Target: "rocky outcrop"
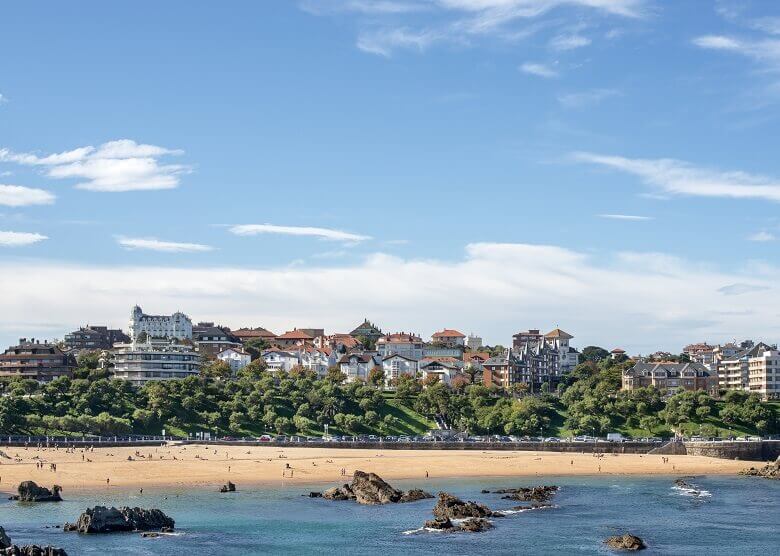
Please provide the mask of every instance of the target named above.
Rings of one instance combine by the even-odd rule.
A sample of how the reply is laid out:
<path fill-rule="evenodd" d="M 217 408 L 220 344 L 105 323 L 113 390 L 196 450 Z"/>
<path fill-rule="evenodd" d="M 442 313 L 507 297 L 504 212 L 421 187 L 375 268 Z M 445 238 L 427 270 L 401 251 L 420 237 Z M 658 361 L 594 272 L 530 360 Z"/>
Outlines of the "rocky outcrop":
<path fill-rule="evenodd" d="M 228 481 L 227 484 L 222 486 L 219 491 L 220 493 L 235 492 L 236 492 L 236 485 L 230 481 Z"/>
<path fill-rule="evenodd" d="M 528 488 L 523 487 L 514 489 L 503 489 L 494 492 L 504 494 L 508 494 L 501 498 L 510 500 L 521 501 L 548 502 L 558 491 L 558 486 L 539 486 Z"/>
<path fill-rule="evenodd" d="M 438 500 L 433 509 L 434 516 L 438 519 L 444 519 L 448 518 L 453 519 L 477 518 L 496 517 L 503 517 L 502 513 L 493 511 L 485 505 L 470 501 L 466 502 L 450 494 L 441 491 L 438 495 Z"/>
<path fill-rule="evenodd" d="M 64 531 L 73 531 L 92 534 L 101 533 L 160 530 L 167 527 L 172 531 L 175 525 L 174 520 L 166 515 L 160 509 L 148 509 L 123 507 L 117 508 L 113 507 L 109 508 L 98 506 L 86 510 L 80 516 L 75 524 L 65 523 Z"/>
<path fill-rule="evenodd" d="M 741 476 L 742 475 L 763 477 L 769 479 L 780 479 L 780 456 L 775 462 L 771 462 L 760 468 L 751 467 L 747 469 L 740 471 Z"/>
<path fill-rule="evenodd" d="M 622 534 L 624 535 L 610 537 L 603 542 L 611 548 L 619 550 L 638 551 L 646 548 L 646 546 L 642 539 L 636 536 L 629 534 Z"/>
<path fill-rule="evenodd" d="M 485 519 L 481 518 L 471 518 L 463 520 L 455 525 L 450 518 L 437 518 L 425 522 L 424 528 L 444 531 L 449 532 L 481 532 L 489 529 L 493 527 L 492 523 Z"/>
<path fill-rule="evenodd" d="M 16 500 L 24 502 L 58 502 L 63 500 L 60 495 L 61 489 L 59 485 L 54 485 L 51 490 L 38 486 L 34 481 L 25 481 L 20 483 L 17 489 L 17 495 L 11 497 L 12 500 Z"/>
<path fill-rule="evenodd" d="M 50 546 L 28 545 L 23 546 L 13 545 L 11 540 L 7 535 L 2 527 L 0 527 L 0 555 L 5 556 L 67 556 L 67 553 L 62 549 Z"/>
<path fill-rule="evenodd" d="M 421 489 L 413 489 L 405 493 L 391 486 L 376 474 L 358 470 L 354 472 L 352 483 L 328 489 L 322 493 L 322 497 L 331 500 L 354 500 L 360 504 L 377 505 L 392 503 L 403 503 L 434 497 Z"/>

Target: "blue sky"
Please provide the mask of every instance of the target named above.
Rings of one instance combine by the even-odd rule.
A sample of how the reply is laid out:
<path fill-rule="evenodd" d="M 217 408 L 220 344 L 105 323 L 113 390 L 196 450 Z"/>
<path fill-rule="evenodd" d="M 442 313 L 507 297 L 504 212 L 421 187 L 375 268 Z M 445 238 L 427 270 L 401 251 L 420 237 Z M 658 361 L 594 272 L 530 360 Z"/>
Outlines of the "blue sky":
<path fill-rule="evenodd" d="M 690 341 L 719 341 L 750 336 L 776 343 L 779 335 L 777 289 L 780 183 L 777 152 L 780 106 L 780 10 L 774 2 L 662 2 L 651 0 L 282 0 L 220 4 L 209 2 L 8 2 L 0 21 L 0 240 L 0 341 L 6 345 L 21 335 L 53 337 L 85 322 L 124 325 L 134 302 L 155 313 L 182 309 L 198 320 L 283 329 L 315 325 L 340 333 L 367 316 L 389 330 L 414 330 L 426 335 L 446 326 L 480 334 L 492 343 L 506 343 L 517 329 L 560 326 L 576 335 L 578 344 L 596 343 L 638 351 L 677 350 Z"/>

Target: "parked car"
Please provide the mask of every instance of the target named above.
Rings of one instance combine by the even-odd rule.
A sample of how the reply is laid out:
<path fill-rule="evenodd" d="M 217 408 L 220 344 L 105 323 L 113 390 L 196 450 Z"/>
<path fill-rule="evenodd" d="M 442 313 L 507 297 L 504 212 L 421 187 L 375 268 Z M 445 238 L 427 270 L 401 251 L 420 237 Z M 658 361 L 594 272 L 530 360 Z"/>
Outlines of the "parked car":
<path fill-rule="evenodd" d="M 258 438 L 258 440 L 261 442 L 271 442 L 272 440 L 271 436 L 267 435 L 263 435 Z"/>
<path fill-rule="evenodd" d="M 544 439 L 544 442 L 553 443 L 561 442 L 559 441 L 561 440 L 555 437 L 549 437 Z"/>

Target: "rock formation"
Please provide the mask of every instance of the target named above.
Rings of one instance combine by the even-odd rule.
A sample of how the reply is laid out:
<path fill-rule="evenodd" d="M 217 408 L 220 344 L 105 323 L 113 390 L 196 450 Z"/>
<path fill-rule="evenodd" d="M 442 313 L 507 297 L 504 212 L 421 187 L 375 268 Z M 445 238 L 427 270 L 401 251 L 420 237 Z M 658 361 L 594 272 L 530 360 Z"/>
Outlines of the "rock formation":
<path fill-rule="evenodd" d="M 62 549 L 50 546 L 28 545 L 23 546 L 13 545 L 11 540 L 7 535 L 2 527 L 0 527 L 0 555 L 5 556 L 67 556 L 67 553 Z"/>
<path fill-rule="evenodd" d="M 322 497 L 332 500 L 354 500 L 360 504 L 377 505 L 381 504 L 410 502 L 433 497 L 432 495 L 420 489 L 413 489 L 405 493 L 392 487 L 378 475 L 357 470 L 354 473 L 352 483 L 328 489 L 322 493 Z"/>
<path fill-rule="evenodd" d="M 449 532 L 481 532 L 494 527 L 488 520 L 481 518 L 472 518 L 466 519 L 459 523 L 454 525 L 450 518 L 437 518 L 425 522 L 424 527 L 428 529 L 434 529 Z"/>
<path fill-rule="evenodd" d="M 228 481 L 227 484 L 220 487 L 220 493 L 235 492 L 236 490 L 236 485 L 230 481 Z"/>
<path fill-rule="evenodd" d="M 502 513 L 493 511 L 485 505 L 470 501 L 466 502 L 450 494 L 441 491 L 438 495 L 438 500 L 433 510 L 434 516 L 438 519 L 456 519 L 475 518 L 498 517 L 504 517 Z"/>
<path fill-rule="evenodd" d="M 641 550 L 646 548 L 646 546 L 641 538 L 630 534 L 624 534 L 621 536 L 616 536 L 610 537 L 603 542 L 611 548 L 621 550 L 636 551 Z"/>
<path fill-rule="evenodd" d="M 740 471 L 740 475 L 757 476 L 769 479 L 780 479 L 780 458 L 779 456 L 775 462 L 771 462 L 760 468 L 751 467 L 747 469 Z"/>
<path fill-rule="evenodd" d="M 51 490 L 38 486 L 34 481 L 25 481 L 20 483 L 17 489 L 18 494 L 10 498 L 16 500 L 24 502 L 57 502 L 62 501 L 60 494 L 62 489 L 59 485 L 54 485 Z"/>
<path fill-rule="evenodd" d="M 536 486 L 538 487 L 527 488 L 523 487 L 514 489 L 504 489 L 496 491 L 496 493 L 507 494 L 501 498 L 506 499 L 520 501 L 524 501 L 547 502 L 555 495 L 558 490 L 558 486 Z"/>
<path fill-rule="evenodd" d="M 175 521 L 158 509 L 147 509 L 123 507 L 117 508 L 113 507 L 109 508 L 97 506 L 86 510 L 80 516 L 75 524 L 65 523 L 64 531 L 76 531 L 80 533 L 105 533 L 129 531 L 144 531 L 159 530 L 166 528 L 174 529 Z"/>

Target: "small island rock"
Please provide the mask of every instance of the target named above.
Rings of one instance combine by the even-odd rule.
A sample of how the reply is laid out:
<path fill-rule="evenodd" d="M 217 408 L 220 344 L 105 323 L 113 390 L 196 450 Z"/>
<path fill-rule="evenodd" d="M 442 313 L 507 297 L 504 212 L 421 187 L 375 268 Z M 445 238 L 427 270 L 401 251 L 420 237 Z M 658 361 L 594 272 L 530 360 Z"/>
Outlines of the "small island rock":
<path fill-rule="evenodd" d="M 17 489 L 17 495 L 11 497 L 11 499 L 26 502 L 57 502 L 62 501 L 60 494 L 62 489 L 59 485 L 54 485 L 51 490 L 39 486 L 33 481 L 25 481 L 20 483 Z"/>
<path fill-rule="evenodd" d="M 65 523 L 64 531 L 76 531 L 80 533 L 104 533 L 134 531 L 143 531 L 160 530 L 165 527 L 173 530 L 175 524 L 174 520 L 166 515 L 160 509 L 149 509 L 122 507 L 118 508 L 113 507 L 109 508 L 98 506 L 86 510 L 80 516 L 75 524 Z"/>
<path fill-rule="evenodd" d="M 646 546 L 642 539 L 636 536 L 629 534 L 622 534 L 624 535 L 610 537 L 603 542 L 611 548 L 621 550 L 636 551 L 641 550 L 646 548 Z"/>

